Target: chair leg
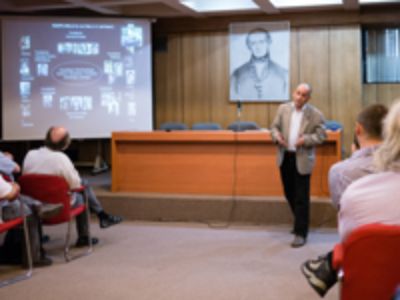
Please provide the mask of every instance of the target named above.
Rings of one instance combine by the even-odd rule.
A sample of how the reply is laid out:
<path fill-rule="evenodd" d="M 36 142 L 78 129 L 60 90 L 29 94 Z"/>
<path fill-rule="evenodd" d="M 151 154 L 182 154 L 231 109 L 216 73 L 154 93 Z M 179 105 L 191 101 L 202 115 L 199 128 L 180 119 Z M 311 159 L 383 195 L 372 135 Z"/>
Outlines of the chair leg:
<path fill-rule="evenodd" d="M 68 262 L 72 259 L 73 259 L 69 254 L 69 247 L 71 232 L 72 221 L 71 219 L 68 223 L 67 227 L 67 231 L 65 240 L 64 251 L 64 255 L 66 262 Z"/>
<path fill-rule="evenodd" d="M 32 276 L 33 270 L 33 266 L 31 250 L 30 243 L 28 227 L 27 220 L 25 216 L 23 214 L 23 224 L 24 236 L 26 248 L 28 264 L 28 270 L 23 274 L 14 277 L 9 279 L 6 279 L 2 281 L 0 281 L 0 288 L 28 279 Z"/>
<path fill-rule="evenodd" d="M 83 193 L 86 209 L 85 208 L 87 221 L 88 231 L 88 240 L 89 244 L 87 249 L 85 252 L 72 256 L 69 253 L 69 243 L 71 232 L 71 228 L 72 220 L 69 221 L 68 226 L 65 245 L 64 250 L 64 256 L 66 261 L 68 262 L 74 259 L 84 256 L 88 255 L 93 252 L 92 240 L 90 230 L 90 216 L 88 198 L 85 190 Z"/>
<path fill-rule="evenodd" d="M 87 250 L 87 254 L 90 254 L 93 250 L 92 240 L 90 228 L 90 211 L 89 207 L 88 198 L 86 192 L 84 192 L 85 203 L 86 207 L 86 214 L 88 230 L 88 239 L 89 245 Z"/>
<path fill-rule="evenodd" d="M 30 277 L 32 273 L 33 269 L 33 261 L 32 257 L 30 240 L 29 233 L 28 225 L 26 216 L 24 216 L 24 220 L 23 224 L 24 230 L 24 235 L 26 247 L 28 263 L 28 267 L 27 276 Z"/>

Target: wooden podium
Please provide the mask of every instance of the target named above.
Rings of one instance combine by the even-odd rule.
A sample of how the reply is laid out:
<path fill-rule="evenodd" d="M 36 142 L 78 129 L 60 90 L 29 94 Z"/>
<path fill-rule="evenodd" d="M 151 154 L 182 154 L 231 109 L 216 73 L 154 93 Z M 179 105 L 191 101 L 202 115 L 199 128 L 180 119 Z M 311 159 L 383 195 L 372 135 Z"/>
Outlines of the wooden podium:
<path fill-rule="evenodd" d="M 266 196 L 283 196 L 279 170 L 276 163 L 276 146 L 272 143 L 269 131 L 258 131 L 236 132 L 222 130 L 220 131 L 178 131 L 166 132 L 162 131 L 146 132 L 113 132 L 112 137 L 112 192 L 135 192 L 176 194 Z M 331 165 L 341 159 L 341 132 L 328 132 L 328 137 L 324 144 L 317 147 L 317 160 L 311 179 L 311 195 L 316 196 L 328 196 L 328 172 Z"/>

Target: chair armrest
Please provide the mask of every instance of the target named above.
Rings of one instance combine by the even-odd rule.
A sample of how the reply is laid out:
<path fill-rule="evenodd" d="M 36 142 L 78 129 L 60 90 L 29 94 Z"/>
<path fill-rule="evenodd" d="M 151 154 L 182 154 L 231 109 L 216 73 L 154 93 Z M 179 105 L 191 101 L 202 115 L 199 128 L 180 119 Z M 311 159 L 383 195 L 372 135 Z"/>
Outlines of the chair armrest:
<path fill-rule="evenodd" d="M 341 268 L 343 261 L 343 245 L 341 244 L 336 244 L 333 251 L 332 261 L 332 265 L 335 270 L 339 270 Z"/>

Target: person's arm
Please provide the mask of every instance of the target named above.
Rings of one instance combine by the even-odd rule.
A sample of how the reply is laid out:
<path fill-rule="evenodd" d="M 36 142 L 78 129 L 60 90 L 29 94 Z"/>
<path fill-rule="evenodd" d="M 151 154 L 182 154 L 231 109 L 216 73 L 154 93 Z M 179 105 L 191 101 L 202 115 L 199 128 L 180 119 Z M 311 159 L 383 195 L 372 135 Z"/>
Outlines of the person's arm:
<path fill-rule="evenodd" d="M 2 198 L 9 201 L 11 201 L 16 200 L 20 192 L 20 187 L 17 183 L 13 182 L 14 183 L 9 183 L 13 186 L 12 187 L 9 193 Z"/>
<path fill-rule="evenodd" d="M 13 182 L 12 183 L 8 182 L 5 181 L 1 175 L 0 178 L 0 199 L 2 200 L 6 200 L 11 201 L 15 200 L 18 196 L 20 192 L 20 188 L 18 184 Z"/>
<path fill-rule="evenodd" d="M 346 171 L 340 166 L 343 166 L 343 162 L 339 162 L 331 167 L 329 171 L 328 178 L 329 188 L 331 201 L 333 206 L 338 210 L 340 209 L 340 200 L 344 192 L 350 183 L 352 182 L 348 176 L 346 176 Z"/>
<path fill-rule="evenodd" d="M 64 154 L 62 155 L 59 162 L 60 164 L 61 173 L 60 175 L 65 178 L 68 183 L 70 188 L 73 189 L 79 188 L 81 185 L 81 178 L 78 172 L 75 168 L 71 160 Z"/>
<path fill-rule="evenodd" d="M 324 142 L 326 138 L 326 134 L 323 115 L 319 112 L 314 115 L 313 119 L 314 127 L 311 133 L 304 134 L 300 136 L 298 142 L 297 140 L 296 146 L 300 146 L 311 147 L 315 146 Z"/>
<path fill-rule="evenodd" d="M 14 173 L 18 173 L 21 171 L 20 167 L 13 159 L 13 157 L 11 153 L 5 152 L 0 152 L 0 172 L 7 175 L 11 175 Z"/>
<path fill-rule="evenodd" d="M 283 120 L 282 122 L 283 112 L 284 106 L 283 105 L 279 106 L 279 107 L 273 122 L 271 126 L 271 131 L 270 131 L 273 142 L 278 144 L 286 148 L 287 147 L 287 143 L 284 138 L 282 134 L 282 126 Z"/>
<path fill-rule="evenodd" d="M 344 241 L 349 234 L 356 228 L 360 225 L 358 221 L 359 215 L 357 205 L 354 205 L 353 196 L 345 192 L 342 197 L 342 201 L 338 217 L 338 232 L 341 240 Z"/>

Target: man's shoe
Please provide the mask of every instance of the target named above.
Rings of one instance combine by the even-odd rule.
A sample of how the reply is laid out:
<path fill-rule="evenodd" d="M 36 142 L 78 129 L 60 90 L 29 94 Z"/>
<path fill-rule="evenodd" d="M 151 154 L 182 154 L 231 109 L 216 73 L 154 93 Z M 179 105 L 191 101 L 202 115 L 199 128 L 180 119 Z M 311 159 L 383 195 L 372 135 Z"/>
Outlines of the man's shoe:
<path fill-rule="evenodd" d="M 52 265 L 53 262 L 52 259 L 47 256 L 43 256 L 39 259 L 41 260 L 35 261 L 33 262 L 33 266 L 36 267 L 44 267 Z"/>
<path fill-rule="evenodd" d="M 330 263 L 327 256 L 322 256 L 315 260 L 308 260 L 301 266 L 301 270 L 303 274 L 306 278 L 308 282 L 315 291 L 322 297 L 326 294 L 329 289 L 337 282 L 337 275 L 335 270 L 330 267 Z"/>
<path fill-rule="evenodd" d="M 86 236 L 82 236 L 84 237 L 78 237 L 77 241 L 75 245 L 75 247 L 84 247 L 89 246 L 89 238 Z M 99 240 L 98 238 L 94 237 L 91 238 L 92 246 L 98 244 Z"/>
<path fill-rule="evenodd" d="M 291 244 L 291 247 L 296 248 L 301 247 L 306 244 L 306 238 L 299 235 L 295 235 L 294 239 Z"/>
<path fill-rule="evenodd" d="M 34 261 L 33 262 L 33 267 L 44 267 L 52 265 L 53 262 L 51 258 L 46 255 L 41 254 L 40 258 L 38 260 Z M 26 257 L 24 257 L 23 260 L 22 264 L 24 268 L 28 268 L 28 263 Z"/>
<path fill-rule="evenodd" d="M 42 205 L 36 206 L 36 210 L 38 215 L 41 219 L 47 219 L 55 216 L 60 213 L 63 208 L 63 204 L 59 203 L 56 204 L 44 203 Z"/>
<path fill-rule="evenodd" d="M 118 216 L 117 216 L 106 214 L 105 216 L 100 218 L 100 227 L 103 228 L 103 229 L 119 223 L 123 221 L 122 217 Z"/>
<path fill-rule="evenodd" d="M 50 236 L 48 235 L 43 235 L 41 238 L 41 242 L 42 244 L 47 243 L 50 241 Z"/>

